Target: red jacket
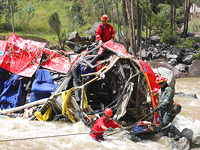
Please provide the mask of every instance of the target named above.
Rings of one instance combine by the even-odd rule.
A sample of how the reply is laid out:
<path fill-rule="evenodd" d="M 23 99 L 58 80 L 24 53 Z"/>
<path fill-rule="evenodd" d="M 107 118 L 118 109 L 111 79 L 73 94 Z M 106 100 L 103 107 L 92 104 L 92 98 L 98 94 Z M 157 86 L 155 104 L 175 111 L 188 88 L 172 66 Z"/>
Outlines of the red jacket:
<path fill-rule="evenodd" d="M 96 33 L 96 37 L 98 41 L 101 40 L 104 42 L 106 42 L 112 39 L 114 40 L 115 32 L 113 29 L 113 26 L 109 24 L 108 24 L 107 28 L 103 27 L 103 23 L 101 24 L 97 27 Z M 102 32 L 102 26 L 103 28 L 103 35 Z M 102 38 L 101 36 L 102 33 Z"/>
<path fill-rule="evenodd" d="M 111 127 L 114 129 L 118 127 L 119 125 L 120 124 L 116 123 L 111 119 L 107 122 L 109 123 L 106 122 L 105 117 L 106 116 L 100 117 L 95 123 L 91 130 L 94 132 L 102 131 L 106 131 L 102 129 L 101 126 L 103 125 L 108 128 Z M 98 139 L 100 139 L 98 138 L 102 136 L 104 132 L 99 132 L 101 133 L 93 133 L 95 134 L 90 133 L 91 136 L 97 138 Z"/>

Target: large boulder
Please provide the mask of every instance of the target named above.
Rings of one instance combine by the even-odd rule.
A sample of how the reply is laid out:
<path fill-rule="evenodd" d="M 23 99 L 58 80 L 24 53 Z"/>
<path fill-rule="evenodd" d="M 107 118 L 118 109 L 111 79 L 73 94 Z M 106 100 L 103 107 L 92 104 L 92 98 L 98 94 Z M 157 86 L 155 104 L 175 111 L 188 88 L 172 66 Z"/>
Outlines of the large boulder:
<path fill-rule="evenodd" d="M 181 48 L 174 48 L 172 51 L 172 53 L 176 55 L 178 57 L 176 58 L 178 63 L 182 62 L 181 61 L 181 60 L 183 53 Z"/>
<path fill-rule="evenodd" d="M 186 72 L 186 66 L 183 64 L 179 63 L 179 64 L 175 66 L 175 68 L 182 72 Z"/>
<path fill-rule="evenodd" d="M 187 128 L 184 128 L 181 132 L 181 136 L 186 137 L 191 143 L 193 138 L 193 134 L 194 134 L 192 130 Z"/>
<path fill-rule="evenodd" d="M 167 82 L 171 88 L 175 91 L 175 84 L 176 80 L 175 82 L 175 76 L 173 72 L 174 71 L 172 71 L 169 69 L 161 67 L 160 67 L 156 69 L 154 68 L 155 69 L 151 69 L 153 70 L 155 74 L 159 74 L 159 75 L 163 76 L 168 79 Z"/>
<path fill-rule="evenodd" d="M 161 38 L 158 36 L 153 36 L 149 38 L 151 39 L 150 40 L 152 45 L 157 45 L 155 44 L 159 43 Z"/>
<path fill-rule="evenodd" d="M 177 141 L 171 140 L 171 147 L 172 149 L 183 150 L 190 150 L 191 149 L 190 146 L 190 142 L 186 139 L 188 138 L 183 137 L 178 140 L 180 141 Z"/>
<path fill-rule="evenodd" d="M 95 22 L 91 28 L 89 29 L 91 30 L 86 31 L 85 34 L 92 35 L 96 35 L 96 33 L 97 27 L 101 24 L 97 22 Z"/>
<path fill-rule="evenodd" d="M 68 38 L 67 41 L 79 43 L 80 39 L 79 35 L 77 31 L 75 31 L 71 33 Z"/>
<path fill-rule="evenodd" d="M 158 59 L 154 60 L 148 61 L 148 65 L 152 68 L 164 67 L 165 68 L 169 69 L 173 72 L 174 72 L 175 77 L 180 77 L 180 76 L 182 73 L 177 69 L 171 65 L 166 62 L 165 60 L 161 59 Z"/>
<path fill-rule="evenodd" d="M 192 55 L 186 55 L 182 57 L 182 63 L 187 64 L 185 65 L 190 65 L 192 63 L 193 57 Z"/>
<path fill-rule="evenodd" d="M 169 61 L 171 59 L 176 59 L 177 61 L 178 56 L 175 54 L 171 54 L 167 53 L 166 56 L 166 60 Z"/>
<path fill-rule="evenodd" d="M 193 61 L 192 62 L 192 63 L 189 67 L 189 73 L 195 75 L 200 75 L 200 66 L 199 68 L 200 64 L 200 60 L 195 60 Z"/>
<path fill-rule="evenodd" d="M 143 60 L 148 58 L 148 52 L 144 49 L 142 49 L 140 55 L 141 53 L 141 59 L 143 59 Z"/>

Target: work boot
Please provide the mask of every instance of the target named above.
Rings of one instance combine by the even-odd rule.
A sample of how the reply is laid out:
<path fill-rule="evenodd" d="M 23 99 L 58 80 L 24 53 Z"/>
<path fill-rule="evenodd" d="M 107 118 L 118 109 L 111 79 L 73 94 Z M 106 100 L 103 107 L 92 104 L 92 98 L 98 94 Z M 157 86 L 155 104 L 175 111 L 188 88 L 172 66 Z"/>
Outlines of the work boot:
<path fill-rule="evenodd" d="M 177 141 L 182 137 L 178 134 L 176 136 L 175 134 L 174 140 Z"/>
<path fill-rule="evenodd" d="M 163 130 L 162 132 L 162 136 L 168 136 L 168 134 L 166 130 Z"/>

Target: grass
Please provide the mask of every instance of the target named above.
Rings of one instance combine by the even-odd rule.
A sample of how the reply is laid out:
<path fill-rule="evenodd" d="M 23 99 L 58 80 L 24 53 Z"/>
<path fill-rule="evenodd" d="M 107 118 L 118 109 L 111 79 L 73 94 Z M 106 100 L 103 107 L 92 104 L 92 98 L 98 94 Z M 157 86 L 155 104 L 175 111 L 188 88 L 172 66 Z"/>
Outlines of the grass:
<path fill-rule="evenodd" d="M 26 36 L 24 37 L 29 37 L 38 38 L 45 39 L 50 42 L 56 45 L 58 44 L 58 40 L 56 35 L 49 35 L 45 34 L 39 35 L 27 33 L 21 32 L 16 32 L 14 33 L 21 37 Z M 0 35 L 10 35 L 13 33 L 11 32 L 8 32 L 4 33 L 0 33 Z"/>
<path fill-rule="evenodd" d="M 189 24 L 188 31 L 191 32 L 199 32 L 200 30 L 200 20 L 197 18 L 193 18 L 190 22 Z"/>

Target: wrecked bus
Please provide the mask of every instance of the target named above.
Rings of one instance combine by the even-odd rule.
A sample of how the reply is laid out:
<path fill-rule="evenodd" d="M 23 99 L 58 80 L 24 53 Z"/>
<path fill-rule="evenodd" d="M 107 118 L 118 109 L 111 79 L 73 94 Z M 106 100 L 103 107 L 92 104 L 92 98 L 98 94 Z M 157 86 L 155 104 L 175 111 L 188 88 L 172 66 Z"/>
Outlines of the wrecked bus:
<path fill-rule="evenodd" d="M 142 60 L 138 60 L 128 53 L 123 45 L 109 41 L 102 45 L 94 44 L 88 47 L 79 53 L 72 52 L 68 52 L 46 49 L 44 43 L 36 42 L 28 40 L 24 40 L 13 33 L 7 41 L 0 41 L 1 47 L 0 54 L 1 63 L 0 67 L 11 74 L 18 75 L 17 79 L 18 83 L 18 90 L 14 92 L 15 98 L 18 92 L 18 98 L 10 101 L 3 92 L 6 87 L 2 87 L 0 98 L 1 106 L 1 114 L 6 114 L 16 112 L 22 112 L 26 109 L 36 106 L 37 110 L 27 117 L 31 120 L 48 121 L 56 121 L 60 120 L 74 123 L 82 120 L 86 125 L 92 125 L 98 117 L 102 115 L 105 108 L 110 107 L 113 111 L 113 118 L 116 120 L 123 120 L 135 122 L 149 113 L 151 109 L 156 107 L 155 100 L 150 91 L 157 86 L 154 82 L 156 76 L 148 65 Z M 151 102 L 147 101 L 148 94 L 150 94 Z"/>

